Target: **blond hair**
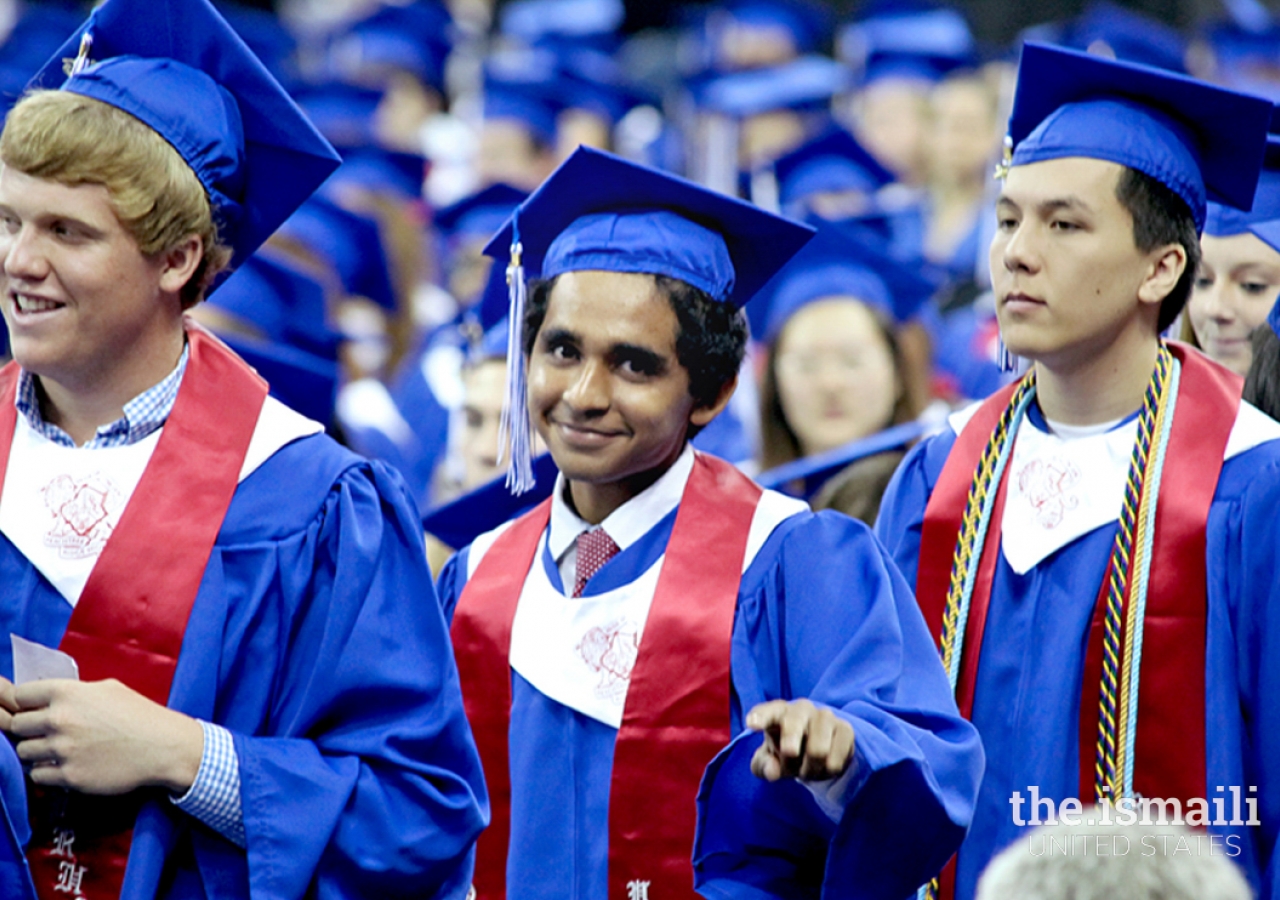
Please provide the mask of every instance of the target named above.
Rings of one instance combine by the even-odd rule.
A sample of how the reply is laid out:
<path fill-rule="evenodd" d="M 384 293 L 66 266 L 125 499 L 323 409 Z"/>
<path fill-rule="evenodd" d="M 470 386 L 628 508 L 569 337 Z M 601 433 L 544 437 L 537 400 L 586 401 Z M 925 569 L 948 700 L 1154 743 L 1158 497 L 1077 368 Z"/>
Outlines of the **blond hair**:
<path fill-rule="evenodd" d="M 227 267 L 233 252 L 219 241 L 218 229 L 206 191 L 189 165 L 158 133 L 132 115 L 98 100 L 68 91 L 36 91 L 28 94 L 10 111 L 0 138 L 0 162 L 25 174 L 71 186 L 98 184 L 107 190 L 114 213 L 145 255 L 153 256 L 171 249 L 193 234 L 202 239 L 202 261 L 180 293 L 184 309 L 198 303 L 217 274 Z"/>

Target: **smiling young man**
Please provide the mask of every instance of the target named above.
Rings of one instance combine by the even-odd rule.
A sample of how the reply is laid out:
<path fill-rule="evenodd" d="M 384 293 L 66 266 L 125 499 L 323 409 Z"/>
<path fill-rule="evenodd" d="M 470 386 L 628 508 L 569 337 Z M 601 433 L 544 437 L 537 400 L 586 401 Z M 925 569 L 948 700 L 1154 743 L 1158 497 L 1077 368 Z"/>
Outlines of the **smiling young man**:
<path fill-rule="evenodd" d="M 1122 824 L 1139 795 L 1208 828 L 1217 848 L 1233 857 L 1267 898 L 1277 897 L 1275 848 L 1280 816 L 1280 697 L 1273 657 L 1280 648 L 1275 510 L 1280 503 L 1280 426 L 1240 400 L 1240 379 L 1193 350 L 1160 339 L 1185 304 L 1196 272 L 1207 198 L 1248 209 L 1258 178 L 1271 104 L 1168 73 L 1030 44 L 1023 52 L 990 262 L 1002 336 L 1010 350 L 1034 363 L 1025 379 L 953 417 L 948 429 L 912 450 L 884 499 L 876 531 L 909 578 L 940 647 L 963 712 L 982 734 L 989 761 L 970 834 L 941 882 L 941 895 L 971 898 L 982 867 L 1025 826 L 1108 799 Z"/>
<path fill-rule="evenodd" d="M 28 770 L 31 832 L 26 854 L 39 897 L 463 896 L 469 883 L 471 846 L 484 821 L 480 765 L 464 716 L 443 619 L 433 605 L 417 513 L 394 474 L 342 450 L 313 423 L 267 396 L 267 386 L 246 364 L 184 317 L 229 263 L 242 262 L 337 165 L 337 157 L 206 0 L 107 0 L 40 74 L 33 89 L 10 111 L 0 138 L 0 300 L 15 359 L 0 375 L 0 635 L 0 725 Z M 26 810 L 5 795 L 12 834 L 25 836 Z M 6 880 L 3 894 L 18 897 L 23 885 Z"/>
<path fill-rule="evenodd" d="M 490 247 L 515 246 L 542 277 L 531 288 L 515 357 L 516 391 L 560 471 L 552 497 L 532 512 L 476 540 L 445 567 L 439 586 L 452 626 L 464 693 L 493 796 L 493 822 L 478 848 L 476 885 L 483 898 L 690 897 L 697 890 L 710 897 L 903 897 L 930 875 L 961 837 L 981 766 L 981 749 L 950 703 L 946 684 L 909 590 L 863 525 L 759 488 L 725 462 L 693 451 L 687 442 L 729 402 L 745 346 L 746 324 L 740 308 L 808 237 L 808 229 L 730 198 L 600 152 L 580 149 L 521 207 Z"/>

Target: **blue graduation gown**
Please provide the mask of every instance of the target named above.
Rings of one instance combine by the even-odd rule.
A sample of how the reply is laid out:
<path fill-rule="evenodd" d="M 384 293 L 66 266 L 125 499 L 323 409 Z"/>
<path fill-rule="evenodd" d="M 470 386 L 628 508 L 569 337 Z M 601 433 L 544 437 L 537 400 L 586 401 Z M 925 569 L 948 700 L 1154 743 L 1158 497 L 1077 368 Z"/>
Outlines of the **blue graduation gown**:
<path fill-rule="evenodd" d="M 1115 536 L 1115 521 L 1081 536 L 1019 577 L 1001 554 L 997 564 L 975 688 L 973 720 L 983 738 L 988 764 L 970 832 L 957 861 L 957 899 L 973 898 L 977 879 L 989 859 L 1026 829 L 1014 825 L 1013 791 L 1027 799 L 1031 785 L 1056 803 L 1079 793 L 1079 713 L 1088 626 Z M 1280 898 L 1274 855 L 1280 819 L 1280 666 L 1280 583 L 1275 567 L 1280 555 L 1280 531 L 1274 524 L 1280 503 L 1280 441 L 1268 441 L 1225 462 L 1207 520 L 1206 788 L 1204 798 L 1224 798 L 1228 818 L 1232 809 L 1229 786 L 1256 786 L 1261 827 L 1210 827 L 1209 832 L 1222 835 L 1217 851 L 1239 863 L 1264 900 Z M 888 488 L 875 529 L 904 574 L 914 584 L 924 510 L 957 435 L 949 429 L 913 448 Z M 1045 427 L 1034 405 L 1023 427 Z M 1032 812 L 1024 801 L 1021 818 L 1030 822 Z"/>
<path fill-rule="evenodd" d="M 239 848 L 161 798 L 144 806 L 136 824 L 123 895 L 128 898 L 464 897 L 470 882 L 472 845 L 488 814 L 480 764 L 463 711 L 449 639 L 433 592 L 415 508 L 399 478 L 383 465 L 359 459 L 321 434 L 286 445 L 241 483 L 227 511 L 189 620 L 168 703 L 179 711 L 223 725 L 232 732 L 239 761 L 247 849 Z M 60 641 L 72 608 L 6 538 L 0 534 L 1 634 L 12 632 L 53 647 Z M 0 672 L 12 677 L 10 644 L 0 640 Z"/>
<path fill-rule="evenodd" d="M 982 750 L 972 729 L 959 717 L 912 593 L 865 526 L 838 513 L 803 513 L 785 520 L 767 540 L 742 578 L 731 646 L 732 700 L 730 719 L 735 742 L 710 765 L 702 786 L 695 860 L 700 893 L 708 897 L 903 898 L 941 866 L 964 834 L 982 765 Z M 513 805 L 507 888 L 509 900 L 601 900 L 607 882 L 608 802 L 616 730 L 545 697 L 514 672 L 510 754 Z M 805 697 L 832 707 L 854 726 L 857 768 L 838 822 L 821 811 L 809 790 L 795 781 L 767 784 L 750 774 L 748 762 L 762 738 L 743 729 L 744 713 L 767 699 Z M 587 595 L 613 590 L 640 576 L 664 551 L 676 517 L 673 510 L 646 535 L 608 562 L 586 586 Z M 466 582 L 468 548 L 455 555 L 441 573 L 438 590 L 450 619 Z M 544 546 L 540 560 L 553 584 L 563 589 L 556 566 Z"/>

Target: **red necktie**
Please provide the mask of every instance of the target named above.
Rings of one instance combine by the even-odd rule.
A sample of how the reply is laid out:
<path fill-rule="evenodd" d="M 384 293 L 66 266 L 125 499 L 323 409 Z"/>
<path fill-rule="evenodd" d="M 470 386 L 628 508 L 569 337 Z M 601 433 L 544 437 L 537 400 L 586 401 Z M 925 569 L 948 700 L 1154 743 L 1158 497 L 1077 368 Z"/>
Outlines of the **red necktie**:
<path fill-rule="evenodd" d="M 576 571 L 573 597 L 580 597 L 588 581 L 605 563 L 620 551 L 619 547 L 602 528 L 595 527 L 579 535 L 576 540 Z"/>

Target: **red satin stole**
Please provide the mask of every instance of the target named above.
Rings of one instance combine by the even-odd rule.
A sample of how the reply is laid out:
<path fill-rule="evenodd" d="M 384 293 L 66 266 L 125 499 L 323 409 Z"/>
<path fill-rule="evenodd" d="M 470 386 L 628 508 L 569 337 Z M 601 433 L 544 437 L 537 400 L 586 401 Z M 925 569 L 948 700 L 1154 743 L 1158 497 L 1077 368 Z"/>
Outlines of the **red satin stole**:
<path fill-rule="evenodd" d="M 761 489 L 726 462 L 699 453 L 681 501 L 630 680 L 614 756 L 609 807 L 609 897 L 627 897 L 630 882 L 648 883 L 649 897 L 694 897 L 691 858 L 696 822 L 695 798 L 705 766 L 729 742 L 730 642 L 746 541 Z M 482 758 L 490 795 L 492 822 L 478 841 L 475 886 L 481 900 L 503 898 L 510 827 L 509 714 L 512 700 L 509 655 L 511 629 L 517 603 L 550 516 L 549 499 L 513 523 L 490 548 L 459 598 L 452 633 L 466 710 Z"/>
<path fill-rule="evenodd" d="M 1205 739 L 1206 523 L 1240 400 L 1242 379 L 1185 346 L 1171 341 L 1169 347 L 1182 365 L 1180 387 L 1165 459 L 1157 509 L 1143 633 L 1143 661 L 1135 755 L 1134 790 L 1144 796 L 1186 799 L 1203 796 L 1206 789 Z M 932 634 L 939 642 L 952 560 L 970 484 L 983 449 L 1016 386 L 1011 384 L 984 401 L 957 439 L 927 505 L 922 530 L 917 577 L 917 597 Z M 971 719 L 977 670 L 1000 542 L 1000 528 L 1008 478 L 1007 466 L 998 491 L 973 590 L 956 695 L 961 714 Z M 1079 718 L 1079 799 L 1093 803 L 1106 596 L 1105 571 L 1090 626 L 1083 676 Z M 954 896 L 954 858 L 944 871 L 941 897 Z"/>
<path fill-rule="evenodd" d="M 174 406 L 143 476 L 92 570 L 59 647 L 76 659 L 83 680 L 117 679 L 157 703 L 166 705 L 189 614 L 236 485 L 267 391 L 267 383 L 212 335 L 188 324 L 189 361 Z M 70 896 L 119 897 L 131 840 L 132 818 L 126 815 L 122 830 L 102 834 L 101 821 L 72 821 L 34 835 L 27 854 L 40 897 L 48 900 Z M 16 423 L 15 395 L 19 368 L 13 362 L 0 371 L 0 484 L 2 488 Z M 39 790 L 32 804 L 62 802 L 65 792 Z M 94 819 L 106 805 L 136 803 L 137 798 L 101 798 Z"/>

